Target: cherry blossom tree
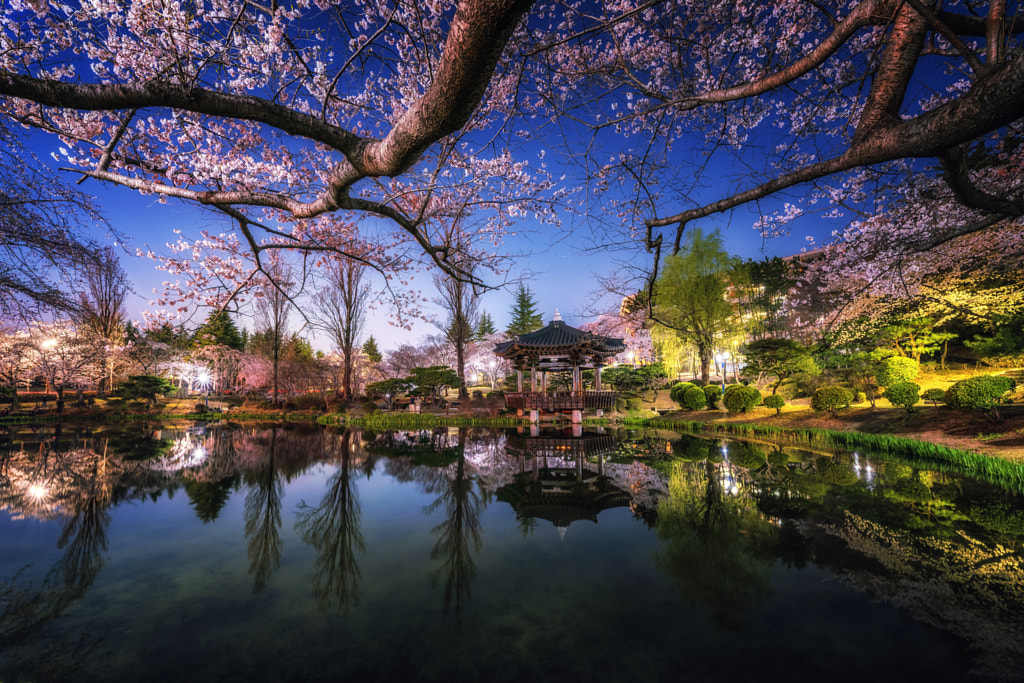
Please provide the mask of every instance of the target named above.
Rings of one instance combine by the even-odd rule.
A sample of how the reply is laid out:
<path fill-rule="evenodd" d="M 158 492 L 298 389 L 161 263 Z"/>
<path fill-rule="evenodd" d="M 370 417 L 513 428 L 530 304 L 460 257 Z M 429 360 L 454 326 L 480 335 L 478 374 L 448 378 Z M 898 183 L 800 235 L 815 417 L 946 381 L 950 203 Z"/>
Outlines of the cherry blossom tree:
<path fill-rule="evenodd" d="M 563 0 L 463 0 L 455 4 L 418 2 L 396 4 L 360 0 L 349 8 L 315 0 L 262 3 L 214 0 L 185 11 L 169 0 L 116 3 L 11 0 L 0 14 L 0 97 L 10 119 L 60 136 L 63 168 L 102 182 L 203 205 L 233 219 L 233 230 L 179 238 L 166 267 L 187 275 L 178 294 L 163 303 L 241 291 L 262 268 L 266 252 L 289 247 L 361 261 L 401 280 L 419 260 L 469 281 L 455 245 L 471 245 L 475 257 L 490 259 L 513 222 L 530 213 L 553 222 L 573 188 L 584 187 L 573 209 L 593 215 L 608 209 L 612 220 L 600 224 L 602 243 L 641 245 L 654 253 L 653 287 L 665 238 L 676 252 L 687 224 L 802 187 L 809 203 L 764 216 L 762 231 L 804 211 L 855 212 L 858 221 L 885 214 L 891 202 L 874 189 L 894 178 L 932 187 L 922 198 L 940 210 L 941 224 L 902 225 L 897 238 L 917 237 L 926 248 L 955 233 L 1000 232 L 1023 214 L 1020 132 L 1024 108 L 1024 59 L 1020 59 L 1019 1 L 810 0 L 764 3 L 729 0 Z M 583 170 L 561 182 L 536 142 L 563 147 Z M 723 175 L 722 157 L 744 169 L 738 176 Z M 955 203 L 964 208 L 953 217 L 940 209 Z"/>
<path fill-rule="evenodd" d="M 30 330 L 30 362 L 35 372 L 44 377 L 48 386 L 56 391 L 58 413 L 64 408 L 64 392 L 69 388 L 76 388 L 80 391 L 97 383 L 103 375 L 102 362 L 102 351 L 95 342 L 95 338 L 67 320 L 45 323 L 35 323 Z"/>

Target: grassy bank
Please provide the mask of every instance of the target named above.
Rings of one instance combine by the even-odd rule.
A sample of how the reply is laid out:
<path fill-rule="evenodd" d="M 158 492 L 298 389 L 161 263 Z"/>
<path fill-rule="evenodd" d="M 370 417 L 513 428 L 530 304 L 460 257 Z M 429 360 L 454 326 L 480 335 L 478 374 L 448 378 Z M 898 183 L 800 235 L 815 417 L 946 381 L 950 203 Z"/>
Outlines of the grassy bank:
<path fill-rule="evenodd" d="M 623 423 L 629 426 L 652 428 L 668 428 L 696 434 L 707 433 L 764 438 L 774 442 L 786 444 L 806 444 L 829 448 L 865 449 L 877 454 L 898 456 L 916 462 L 949 466 L 957 471 L 991 480 L 1008 483 L 1017 486 L 1024 485 L 1024 465 L 980 453 L 952 448 L 926 441 L 887 434 L 878 434 L 816 428 L 792 428 L 742 422 L 718 422 L 626 419 Z"/>

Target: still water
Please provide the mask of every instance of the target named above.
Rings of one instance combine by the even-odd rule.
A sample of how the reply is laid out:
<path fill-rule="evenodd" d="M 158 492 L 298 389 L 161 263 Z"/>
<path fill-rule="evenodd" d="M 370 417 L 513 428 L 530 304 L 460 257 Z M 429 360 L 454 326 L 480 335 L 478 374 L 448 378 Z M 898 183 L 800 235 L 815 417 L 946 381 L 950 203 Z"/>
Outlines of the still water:
<path fill-rule="evenodd" d="M 0 681 L 531 681 L 953 681 L 1024 680 L 1024 502 L 1018 491 L 855 453 L 824 453 L 751 442 L 711 440 L 665 432 L 542 432 L 471 429 L 376 433 L 332 429 L 222 426 L 158 431 L 138 426 L 118 431 L 52 427 L 0 434 Z"/>

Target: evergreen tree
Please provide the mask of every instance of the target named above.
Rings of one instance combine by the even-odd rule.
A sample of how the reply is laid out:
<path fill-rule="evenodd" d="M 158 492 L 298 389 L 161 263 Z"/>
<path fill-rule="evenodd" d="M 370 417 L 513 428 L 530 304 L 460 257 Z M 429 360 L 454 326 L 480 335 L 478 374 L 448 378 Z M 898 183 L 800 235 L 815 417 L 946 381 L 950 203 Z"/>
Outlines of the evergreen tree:
<path fill-rule="evenodd" d="M 479 318 L 476 331 L 476 340 L 481 341 L 489 335 L 494 335 L 497 331 L 493 320 L 489 313 L 482 311 Z"/>
<path fill-rule="evenodd" d="M 371 335 L 366 341 L 362 347 L 362 351 L 367 357 L 370 363 L 375 364 L 382 362 L 383 358 L 382 354 L 379 350 L 376 343 L 375 338 Z"/>
<path fill-rule="evenodd" d="M 525 334 L 536 330 L 543 326 L 543 320 L 542 315 L 536 311 L 537 303 L 532 293 L 528 287 L 520 284 L 517 288 L 514 304 L 511 309 L 511 323 L 505 332 L 510 336 Z"/>
<path fill-rule="evenodd" d="M 197 346 L 202 346 L 218 344 L 237 350 L 243 350 L 245 346 L 245 341 L 235 325 L 228 312 L 224 310 L 217 310 L 211 312 L 204 323 L 197 329 L 193 337 L 193 343 Z"/>

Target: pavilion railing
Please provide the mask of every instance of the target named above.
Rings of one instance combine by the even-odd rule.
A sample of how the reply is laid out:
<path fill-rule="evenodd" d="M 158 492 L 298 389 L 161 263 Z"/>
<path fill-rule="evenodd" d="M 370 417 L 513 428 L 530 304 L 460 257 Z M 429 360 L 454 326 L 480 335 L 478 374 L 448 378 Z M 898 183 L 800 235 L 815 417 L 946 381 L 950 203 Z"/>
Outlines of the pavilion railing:
<path fill-rule="evenodd" d="M 524 410 L 556 411 L 573 410 L 592 410 L 597 409 L 610 410 L 614 408 L 616 392 L 612 391 L 582 391 L 578 392 L 506 392 L 505 397 L 506 405 L 509 409 Z"/>

